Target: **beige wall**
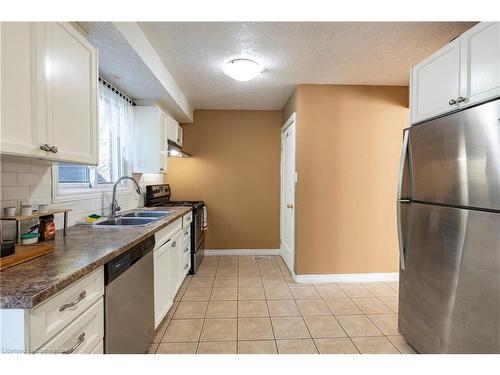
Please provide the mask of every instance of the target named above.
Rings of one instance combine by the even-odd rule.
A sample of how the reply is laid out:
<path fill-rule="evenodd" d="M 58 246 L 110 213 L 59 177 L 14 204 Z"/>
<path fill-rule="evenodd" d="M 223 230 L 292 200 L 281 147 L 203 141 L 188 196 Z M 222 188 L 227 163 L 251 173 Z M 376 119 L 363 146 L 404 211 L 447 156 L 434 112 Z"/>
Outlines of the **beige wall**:
<path fill-rule="evenodd" d="M 184 148 L 192 154 L 191 158 L 169 158 L 168 172 L 164 181 L 171 184 L 174 199 L 205 200 L 209 214 L 209 227 L 206 238 L 206 249 L 248 249 L 252 248 L 267 249 L 279 249 L 280 138 L 281 111 L 245 111 L 195 110 L 193 124 L 183 125 L 184 133 Z"/>
<path fill-rule="evenodd" d="M 292 112 L 297 111 L 297 161 L 298 181 L 296 192 L 296 274 L 316 274 L 394 272 L 398 271 L 398 258 L 395 213 L 396 186 L 402 131 L 408 124 L 408 93 L 406 87 L 317 85 L 299 85 L 296 91 L 282 111 L 283 120 L 287 119 Z"/>

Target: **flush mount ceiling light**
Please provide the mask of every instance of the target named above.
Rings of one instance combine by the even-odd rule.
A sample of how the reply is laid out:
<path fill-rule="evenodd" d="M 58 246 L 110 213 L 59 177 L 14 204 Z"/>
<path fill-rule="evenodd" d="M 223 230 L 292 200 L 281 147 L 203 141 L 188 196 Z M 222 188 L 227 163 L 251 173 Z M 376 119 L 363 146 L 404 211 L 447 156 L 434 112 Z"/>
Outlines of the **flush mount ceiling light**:
<path fill-rule="evenodd" d="M 236 80 L 241 81 L 247 81 L 252 79 L 259 75 L 263 71 L 260 65 L 254 61 L 249 59 L 233 59 L 225 64 L 223 70 L 225 74 Z"/>

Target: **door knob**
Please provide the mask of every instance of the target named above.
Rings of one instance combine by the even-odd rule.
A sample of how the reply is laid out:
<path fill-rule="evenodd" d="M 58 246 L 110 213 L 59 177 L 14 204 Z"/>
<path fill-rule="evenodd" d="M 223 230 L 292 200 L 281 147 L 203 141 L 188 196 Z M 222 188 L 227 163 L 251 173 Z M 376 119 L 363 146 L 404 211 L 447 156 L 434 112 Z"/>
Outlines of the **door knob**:
<path fill-rule="evenodd" d="M 461 96 L 460 95 L 457 99 L 457 103 L 461 103 L 466 101 L 466 98 L 465 98 Z"/>
<path fill-rule="evenodd" d="M 293 204 L 287 204 L 287 208 L 289 208 L 293 209 L 294 205 L 293 207 Z"/>
<path fill-rule="evenodd" d="M 449 105 L 453 105 L 457 104 L 457 100 L 453 99 L 450 99 L 449 104 Z"/>

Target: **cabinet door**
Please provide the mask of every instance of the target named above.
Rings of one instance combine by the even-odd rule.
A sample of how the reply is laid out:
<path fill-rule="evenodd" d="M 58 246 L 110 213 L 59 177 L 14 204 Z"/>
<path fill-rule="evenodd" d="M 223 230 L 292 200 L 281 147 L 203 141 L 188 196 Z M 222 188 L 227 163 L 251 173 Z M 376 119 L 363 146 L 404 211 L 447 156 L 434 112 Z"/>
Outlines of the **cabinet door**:
<path fill-rule="evenodd" d="M 460 39 L 456 39 L 420 63 L 414 66 L 412 70 L 411 89 L 411 109 L 412 123 L 420 122 L 459 109 L 459 104 L 451 102 L 451 105 L 449 100 L 456 100 L 460 95 Z"/>
<path fill-rule="evenodd" d="M 49 139 L 49 144 L 57 147 L 57 153 L 52 154 L 55 160 L 98 165 L 98 140 L 97 136 L 98 114 L 98 92 L 97 88 L 98 76 L 97 50 L 80 33 L 67 23 L 56 23 L 52 22 L 40 25 L 40 33 L 43 34 L 45 71 L 46 77 L 45 91 L 47 107 L 47 119 Z"/>
<path fill-rule="evenodd" d="M 7 154 L 38 157 L 48 157 L 47 152 L 40 149 L 43 144 L 47 143 L 47 131 L 43 117 L 38 116 L 39 108 L 43 102 L 38 103 L 39 97 L 37 93 L 37 79 L 43 72 L 38 69 L 35 27 L 33 23 L 10 22 L 4 22 L 0 24 L 1 42 L 1 77 L 0 81 L 1 91 L 1 118 L 0 122 L 1 128 L 1 152 Z"/>
<path fill-rule="evenodd" d="M 156 329 L 167 313 L 173 302 L 171 276 L 171 261 L 172 253 L 170 243 L 168 242 L 154 252 L 154 290 L 155 312 L 155 327 Z"/>
<path fill-rule="evenodd" d="M 183 128 L 179 125 L 177 125 L 177 142 L 181 147 L 183 143 Z"/>
<path fill-rule="evenodd" d="M 461 96 L 467 99 L 463 106 L 469 106 L 495 97 L 500 95 L 500 22 L 483 22 L 472 28 L 461 36 Z"/>

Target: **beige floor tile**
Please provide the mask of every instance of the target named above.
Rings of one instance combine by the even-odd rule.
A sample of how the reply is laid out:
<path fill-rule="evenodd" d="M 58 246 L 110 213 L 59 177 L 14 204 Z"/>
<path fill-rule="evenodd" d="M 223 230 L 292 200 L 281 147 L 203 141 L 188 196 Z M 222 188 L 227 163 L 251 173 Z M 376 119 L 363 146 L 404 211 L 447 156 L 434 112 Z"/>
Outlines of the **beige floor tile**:
<path fill-rule="evenodd" d="M 264 288 L 260 287 L 254 287 L 252 288 L 238 288 L 238 300 L 265 300 Z"/>
<path fill-rule="evenodd" d="M 392 336 L 387 336 L 387 337 L 391 342 L 401 353 L 406 354 L 416 354 L 416 351 L 407 343 L 403 337 L 399 335 L 393 335 L 395 336 L 390 335 Z"/>
<path fill-rule="evenodd" d="M 153 339 L 153 343 L 157 343 L 161 342 L 161 340 L 166 331 L 167 328 L 169 323 L 170 323 L 170 318 L 165 318 L 160 324 L 158 328 L 156 330 L 155 335 Z"/>
<path fill-rule="evenodd" d="M 265 294 L 267 300 L 276 300 L 291 299 L 293 298 L 289 289 L 287 286 L 283 286 L 285 287 L 274 287 L 264 288 Z"/>
<path fill-rule="evenodd" d="M 174 302 L 180 302 L 187 288 L 188 287 L 180 287 L 174 298 Z"/>
<path fill-rule="evenodd" d="M 210 288 L 213 286 L 214 280 L 215 278 L 212 276 L 196 276 L 192 278 L 190 282 L 189 287 L 199 287 Z"/>
<path fill-rule="evenodd" d="M 155 354 L 156 351 L 158 347 L 159 343 L 151 343 L 148 349 L 147 354 Z"/>
<path fill-rule="evenodd" d="M 333 338 L 317 339 L 313 339 L 320 354 L 359 354 L 359 352 L 353 343 L 350 338 L 339 337 L 341 338 Z"/>
<path fill-rule="evenodd" d="M 200 341 L 232 341 L 237 339 L 237 319 L 206 319 L 204 323 L 203 328 L 201 335 Z"/>
<path fill-rule="evenodd" d="M 312 339 L 296 339 L 294 340 L 276 340 L 279 354 L 317 354 L 318 352 L 314 343 Z"/>
<path fill-rule="evenodd" d="M 351 338 L 358 349 L 362 354 L 399 354 L 399 352 L 396 348 L 386 337 L 382 336 L 383 337 L 357 337 Z"/>
<path fill-rule="evenodd" d="M 380 300 L 391 309 L 392 312 L 397 313 L 398 311 L 399 304 L 398 297 L 379 297 Z"/>
<path fill-rule="evenodd" d="M 220 260 L 220 256 L 205 256 L 202 261 L 201 266 L 206 265 L 218 265 L 218 264 Z"/>
<path fill-rule="evenodd" d="M 352 298 L 352 300 L 361 310 L 365 314 L 391 313 L 393 311 L 379 299 L 375 297 L 365 297 L 363 298 Z"/>
<path fill-rule="evenodd" d="M 262 283 L 261 278 L 260 276 L 240 276 L 238 280 L 238 287 L 241 288 L 246 288 L 263 287 Z"/>
<path fill-rule="evenodd" d="M 325 299 L 330 298 L 346 298 L 347 296 L 344 292 L 339 286 L 335 285 L 317 285 L 319 286 L 315 286 L 315 288 L 321 297 Z"/>
<path fill-rule="evenodd" d="M 186 288 L 188 285 L 192 277 L 191 275 L 187 275 L 184 279 L 181 285 L 181 288 Z"/>
<path fill-rule="evenodd" d="M 270 318 L 238 318 L 238 340 L 261 340 L 274 339 L 273 330 L 271 324 Z"/>
<path fill-rule="evenodd" d="M 266 301 L 253 301 L 240 300 L 238 303 L 238 317 L 268 317 L 269 313 Z"/>
<path fill-rule="evenodd" d="M 215 288 L 236 288 L 238 284 L 238 278 L 236 277 L 216 277 L 213 286 Z"/>
<path fill-rule="evenodd" d="M 173 302 L 172 305 L 166 315 L 166 317 L 167 319 L 172 318 L 179 304 L 179 302 Z"/>
<path fill-rule="evenodd" d="M 188 287 L 182 299 L 183 302 L 189 301 L 194 302 L 208 301 L 210 298 L 210 296 L 212 288 L 193 288 L 189 286 Z"/>
<path fill-rule="evenodd" d="M 399 291 L 399 281 L 393 281 L 389 282 L 385 282 L 385 284 L 389 286 L 394 289 L 394 290 Z"/>
<path fill-rule="evenodd" d="M 274 340 L 257 340 L 253 341 L 238 341 L 238 354 L 277 354 L 277 349 L 276 344 Z"/>
<path fill-rule="evenodd" d="M 203 319 L 184 319 L 182 320 L 172 320 L 168 326 L 166 332 L 161 341 L 164 342 L 198 342 L 203 324 Z"/>
<path fill-rule="evenodd" d="M 237 300 L 237 288 L 213 288 L 212 293 L 210 299 L 213 300 Z"/>
<path fill-rule="evenodd" d="M 274 333 L 276 339 L 288 339 L 309 338 L 311 337 L 307 328 L 302 318 L 300 317 L 273 317 L 272 322 Z"/>
<path fill-rule="evenodd" d="M 272 287 L 283 287 L 287 286 L 287 285 L 284 278 L 281 274 L 278 276 L 263 276 L 261 277 L 263 285 L 263 286 L 267 288 Z"/>
<path fill-rule="evenodd" d="M 267 302 L 269 310 L 271 316 L 282 317 L 296 317 L 300 316 L 300 312 L 294 300 L 268 300 Z"/>
<path fill-rule="evenodd" d="M 338 284 L 342 290 L 346 293 L 348 297 L 354 298 L 359 297 L 374 297 L 374 295 L 364 286 L 359 284 L 351 283 L 341 283 L 343 284 Z"/>
<path fill-rule="evenodd" d="M 201 265 L 196 273 L 197 276 L 215 276 L 216 274 L 217 266 L 202 266 Z"/>
<path fill-rule="evenodd" d="M 254 276 L 260 276 L 260 272 L 258 267 L 255 263 L 255 265 L 247 266 L 248 265 L 243 266 L 240 264 L 238 271 L 239 275 Z"/>
<path fill-rule="evenodd" d="M 206 318 L 237 318 L 237 301 L 210 301 L 208 307 Z"/>
<path fill-rule="evenodd" d="M 265 264 L 259 264 L 259 268 L 261 276 L 282 276 L 281 270 L 280 269 L 276 263 L 274 264 L 267 264 L 263 263 Z"/>
<path fill-rule="evenodd" d="M 362 311 L 358 307 L 351 299 L 347 298 L 341 299 L 326 299 L 324 300 L 334 315 L 345 315 L 362 314 Z"/>
<path fill-rule="evenodd" d="M 365 336 L 383 336 L 380 330 L 364 315 L 346 315 L 342 316 L 335 316 L 341 325 L 350 337 Z"/>
<path fill-rule="evenodd" d="M 332 314 L 327 305 L 323 301 L 322 299 L 306 299 L 302 300 L 296 300 L 296 303 L 300 311 L 302 316 L 307 316 L 328 315 L 332 315 Z"/>
<path fill-rule="evenodd" d="M 293 297 L 296 299 L 316 299 L 320 298 L 320 297 L 316 290 L 313 286 L 291 286 L 289 287 Z"/>
<path fill-rule="evenodd" d="M 173 319 L 187 319 L 204 318 L 206 313 L 207 309 L 208 302 L 180 302 L 174 314 Z"/>
<path fill-rule="evenodd" d="M 192 342 L 188 343 L 160 343 L 157 349 L 156 354 L 196 354 L 196 351 L 198 344 L 197 342 Z"/>
<path fill-rule="evenodd" d="M 285 275 L 284 277 L 287 284 L 289 286 L 299 285 L 299 284 L 295 282 L 295 281 L 291 275 Z"/>
<path fill-rule="evenodd" d="M 237 341 L 228 341 L 226 342 L 200 342 L 199 344 L 197 354 L 237 354 Z"/>
<path fill-rule="evenodd" d="M 377 327 L 381 331 L 386 335 L 398 335 L 398 314 L 394 314 L 378 314 L 368 315 L 368 317 Z"/>
<path fill-rule="evenodd" d="M 389 286 L 383 283 L 368 283 L 362 285 L 367 288 L 371 293 L 378 297 L 396 296 L 399 294 L 396 290 Z"/>
<path fill-rule="evenodd" d="M 307 317 L 304 317 L 304 320 L 310 333 L 313 338 L 345 337 L 347 337 L 347 335 L 338 322 L 333 316 L 311 316 Z"/>

